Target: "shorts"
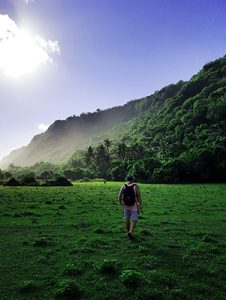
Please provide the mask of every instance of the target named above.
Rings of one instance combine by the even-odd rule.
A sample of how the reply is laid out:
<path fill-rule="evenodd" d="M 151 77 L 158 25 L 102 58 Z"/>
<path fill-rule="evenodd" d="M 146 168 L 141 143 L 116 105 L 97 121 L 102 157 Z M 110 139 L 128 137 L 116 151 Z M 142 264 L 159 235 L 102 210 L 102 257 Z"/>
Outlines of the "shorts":
<path fill-rule="evenodd" d="M 128 210 L 124 209 L 124 218 L 125 220 L 129 220 L 131 219 L 137 221 L 138 219 L 138 210 Z"/>

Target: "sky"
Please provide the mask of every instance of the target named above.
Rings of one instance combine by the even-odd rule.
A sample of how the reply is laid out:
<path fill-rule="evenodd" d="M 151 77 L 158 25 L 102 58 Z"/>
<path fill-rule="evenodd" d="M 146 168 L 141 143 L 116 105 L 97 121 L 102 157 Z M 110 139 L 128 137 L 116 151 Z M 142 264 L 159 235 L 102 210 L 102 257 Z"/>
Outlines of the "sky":
<path fill-rule="evenodd" d="M 128 101 L 149 95 L 167 85 L 182 80 L 188 80 L 201 69 L 203 65 L 226 54 L 226 0 L 221 0 L 0 0 L 0 159 L 13 150 L 29 143 L 33 136 L 46 130 L 50 124 L 59 119 L 65 119 L 70 116 L 125 104 Z"/>

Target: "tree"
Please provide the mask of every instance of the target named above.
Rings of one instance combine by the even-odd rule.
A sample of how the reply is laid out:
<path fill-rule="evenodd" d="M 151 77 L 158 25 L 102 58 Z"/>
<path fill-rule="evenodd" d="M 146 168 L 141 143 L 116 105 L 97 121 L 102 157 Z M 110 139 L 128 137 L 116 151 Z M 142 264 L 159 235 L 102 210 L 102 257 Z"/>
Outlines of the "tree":
<path fill-rule="evenodd" d="M 90 146 L 87 148 L 87 150 L 84 155 L 85 157 L 85 161 L 87 165 L 87 166 L 91 166 L 93 162 L 94 156 L 94 148 Z"/>
<path fill-rule="evenodd" d="M 126 158 L 127 148 L 126 144 L 123 142 L 121 142 L 120 144 L 119 142 L 116 152 L 118 159 L 123 160 Z"/>
<path fill-rule="evenodd" d="M 44 173 L 43 171 L 39 177 L 41 179 L 48 180 L 46 179 L 51 179 L 55 176 L 54 175 L 53 171 L 44 171 Z"/>
<path fill-rule="evenodd" d="M 109 149 L 112 144 L 112 143 L 108 138 L 104 140 L 104 144 L 106 148 L 108 153 L 109 153 Z"/>
<path fill-rule="evenodd" d="M 10 172 L 6 171 L 7 172 L 4 172 L 5 179 L 8 179 L 12 177 L 12 174 Z"/>
<path fill-rule="evenodd" d="M 4 178 L 4 174 L 0 168 L 0 180 L 3 180 Z"/>

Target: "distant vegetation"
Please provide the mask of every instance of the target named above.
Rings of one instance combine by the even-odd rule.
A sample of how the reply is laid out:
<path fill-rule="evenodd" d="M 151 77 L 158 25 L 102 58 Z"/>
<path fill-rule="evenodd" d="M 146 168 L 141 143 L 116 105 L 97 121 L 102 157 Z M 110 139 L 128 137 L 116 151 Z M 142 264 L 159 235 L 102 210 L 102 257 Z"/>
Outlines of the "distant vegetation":
<path fill-rule="evenodd" d="M 56 121 L 43 136 L 35 138 L 34 142 L 27 149 L 32 149 L 35 154 L 39 148 L 31 148 L 36 144 L 46 149 L 46 144 L 51 146 L 57 152 L 58 146 L 61 145 L 61 151 L 67 158 L 57 166 L 52 164 L 44 163 L 37 163 L 29 168 L 19 168 L 12 164 L 7 171 L 17 176 L 27 172 L 34 172 L 36 176 L 42 177 L 45 172 L 58 173 L 71 180 L 101 178 L 108 180 L 123 180 L 128 173 L 134 175 L 137 181 L 153 183 L 220 182 L 226 182 L 226 56 L 213 62 L 206 64 L 201 71 L 187 82 L 180 82 L 168 86 L 150 96 L 134 101 L 129 102 L 125 105 L 104 111 L 99 110 L 94 113 L 83 114 L 79 117 L 72 116 L 65 121 Z M 71 157 L 66 154 L 62 147 L 71 147 L 76 136 L 80 137 L 81 130 L 84 130 L 82 150 L 76 150 Z M 45 160 L 53 161 L 58 153 L 49 152 Z M 63 143 L 62 137 L 68 138 L 67 142 Z M 6 171 L 4 177 L 8 176 Z"/>
<path fill-rule="evenodd" d="M 52 165 L 44 163 L 39 163 L 41 164 L 35 164 L 37 165 L 32 168 L 28 168 L 24 169 L 25 168 L 16 167 L 12 165 L 11 164 L 9 168 L 10 172 L 8 171 L 5 172 L 0 170 L 0 184 L 7 186 L 72 186 L 72 182 L 68 181 L 66 177 L 54 172 L 51 170 L 46 171 L 46 168 L 50 167 Z M 40 170 L 41 166 L 45 168 L 45 171 L 42 171 L 38 173 L 38 170 Z M 56 167 L 53 166 L 55 169 L 56 171 Z"/>

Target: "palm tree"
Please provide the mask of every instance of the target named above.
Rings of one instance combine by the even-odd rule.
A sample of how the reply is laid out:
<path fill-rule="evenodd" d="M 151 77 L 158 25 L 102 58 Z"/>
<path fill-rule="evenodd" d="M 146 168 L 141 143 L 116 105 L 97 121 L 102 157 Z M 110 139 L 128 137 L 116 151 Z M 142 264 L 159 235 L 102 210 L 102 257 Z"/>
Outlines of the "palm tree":
<path fill-rule="evenodd" d="M 124 160 L 126 156 L 127 148 L 126 144 L 123 142 L 122 142 L 118 144 L 117 152 L 118 158 Z"/>
<path fill-rule="evenodd" d="M 85 153 L 85 159 L 86 163 L 88 166 L 92 164 L 94 156 L 94 151 L 93 147 L 89 146 L 87 149 L 87 151 Z"/>

